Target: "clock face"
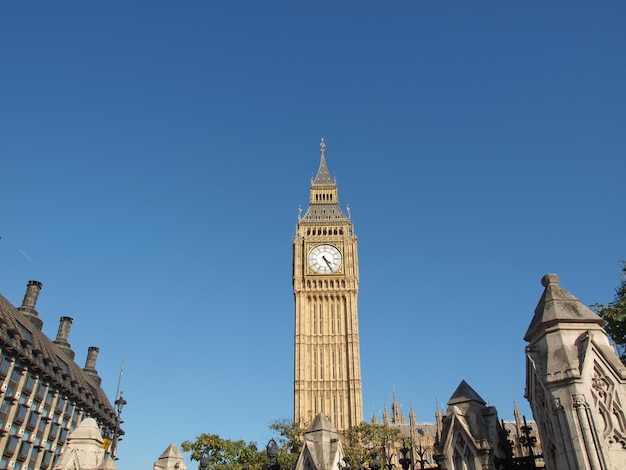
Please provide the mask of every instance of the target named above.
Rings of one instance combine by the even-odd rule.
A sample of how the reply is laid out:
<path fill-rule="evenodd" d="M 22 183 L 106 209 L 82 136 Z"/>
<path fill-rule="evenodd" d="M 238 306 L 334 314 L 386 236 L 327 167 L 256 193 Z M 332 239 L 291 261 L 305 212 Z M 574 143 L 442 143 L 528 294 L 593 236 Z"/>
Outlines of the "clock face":
<path fill-rule="evenodd" d="M 328 274 L 336 272 L 340 268 L 342 261 L 342 257 L 340 251 L 335 246 L 329 245 L 318 245 L 311 250 L 308 257 L 308 261 L 311 268 L 316 272 L 320 274 Z"/>

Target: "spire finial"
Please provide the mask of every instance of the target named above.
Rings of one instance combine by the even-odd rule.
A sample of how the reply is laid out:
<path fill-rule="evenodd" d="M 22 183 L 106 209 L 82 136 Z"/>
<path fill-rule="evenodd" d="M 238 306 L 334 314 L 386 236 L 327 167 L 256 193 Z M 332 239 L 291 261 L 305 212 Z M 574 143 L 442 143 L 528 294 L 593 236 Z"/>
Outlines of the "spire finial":
<path fill-rule="evenodd" d="M 324 138 L 321 138 L 320 149 L 321 153 L 321 157 L 325 157 L 325 146 Z"/>

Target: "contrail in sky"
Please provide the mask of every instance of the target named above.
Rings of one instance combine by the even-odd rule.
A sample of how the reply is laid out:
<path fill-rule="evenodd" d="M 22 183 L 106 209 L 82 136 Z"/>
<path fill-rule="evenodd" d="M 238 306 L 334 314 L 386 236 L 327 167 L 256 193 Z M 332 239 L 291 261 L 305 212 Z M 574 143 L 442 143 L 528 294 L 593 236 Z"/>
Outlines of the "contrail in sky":
<path fill-rule="evenodd" d="M 19 250 L 24 257 L 32 264 L 38 269 L 41 269 L 25 252 L 21 249 L 19 249 Z"/>

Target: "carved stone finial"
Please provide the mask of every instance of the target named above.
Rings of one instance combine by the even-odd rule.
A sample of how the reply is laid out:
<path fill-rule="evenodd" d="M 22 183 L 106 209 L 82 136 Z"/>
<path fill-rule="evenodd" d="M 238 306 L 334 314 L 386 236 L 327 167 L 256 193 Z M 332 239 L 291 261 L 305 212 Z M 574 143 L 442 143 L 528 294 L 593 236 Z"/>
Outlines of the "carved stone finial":
<path fill-rule="evenodd" d="M 320 148 L 321 150 L 321 156 L 324 157 L 325 155 L 325 145 L 324 138 L 321 138 Z"/>
<path fill-rule="evenodd" d="M 556 410 L 563 410 L 564 408 L 561 403 L 560 397 L 559 399 L 558 397 L 552 399 L 552 407 Z"/>
<path fill-rule="evenodd" d="M 545 275 L 544 275 L 541 281 L 542 285 L 546 287 L 550 284 L 556 284 L 558 285 L 560 280 L 559 276 L 556 274 L 550 273 Z"/>

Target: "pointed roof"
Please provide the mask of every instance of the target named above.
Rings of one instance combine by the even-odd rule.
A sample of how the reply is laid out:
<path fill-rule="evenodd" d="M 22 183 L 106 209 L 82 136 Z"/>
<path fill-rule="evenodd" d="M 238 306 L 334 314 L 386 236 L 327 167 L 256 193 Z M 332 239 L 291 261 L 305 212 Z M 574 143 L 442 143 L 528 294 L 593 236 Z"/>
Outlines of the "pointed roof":
<path fill-rule="evenodd" d="M 118 470 L 116 464 L 114 460 L 109 454 L 105 454 L 105 456 L 103 462 L 98 469 L 99 470 Z"/>
<path fill-rule="evenodd" d="M 183 459 L 183 456 L 176 445 L 172 442 L 159 457 L 159 459 L 161 459 L 178 458 Z"/>
<path fill-rule="evenodd" d="M 473 402 L 477 402 L 482 405 L 486 405 L 486 403 L 474 389 L 463 379 L 448 402 L 449 406 L 461 403 Z"/>
<path fill-rule="evenodd" d="M 311 184 L 311 193 L 309 206 L 305 214 L 299 221 L 308 224 L 320 224 L 330 223 L 350 224 L 350 217 L 345 215 L 340 207 L 338 199 L 336 180 L 331 176 L 326 163 L 325 154 L 325 144 L 323 138 L 320 144 L 321 151 L 320 164 L 317 175 Z"/>
<path fill-rule="evenodd" d="M 325 431 L 337 433 L 337 429 L 330 423 L 323 413 L 319 413 L 310 424 L 305 432 L 306 434 L 319 431 Z"/>
<path fill-rule="evenodd" d="M 321 186 L 336 185 L 336 181 L 332 178 L 326 164 L 325 155 L 325 143 L 323 137 L 320 144 L 321 152 L 321 157 L 320 164 L 317 175 L 312 184 L 314 186 Z"/>
<path fill-rule="evenodd" d="M 580 300 L 564 289 L 559 284 L 559 277 L 555 274 L 546 274 L 540 281 L 545 288 L 541 298 L 535 310 L 534 316 L 524 337 L 524 341 L 531 342 L 547 328 L 557 323 L 573 323 L 594 324 L 600 327 L 604 324 L 604 320 L 580 302 Z"/>
<path fill-rule="evenodd" d="M 154 463 L 153 470 L 163 469 L 165 470 L 177 468 L 176 469 L 184 470 L 184 458 L 177 446 L 173 443 L 171 443 L 158 458 L 157 462 Z"/>
<path fill-rule="evenodd" d="M 101 445 L 103 442 L 100 429 L 95 419 L 89 417 L 82 420 L 68 436 L 68 443 L 74 443 L 80 441 L 91 441 Z"/>
<path fill-rule="evenodd" d="M 304 433 L 303 446 L 300 455 L 296 464 L 296 470 L 312 469 L 321 470 L 334 470 L 344 454 L 337 430 L 322 413 L 319 413 Z"/>

